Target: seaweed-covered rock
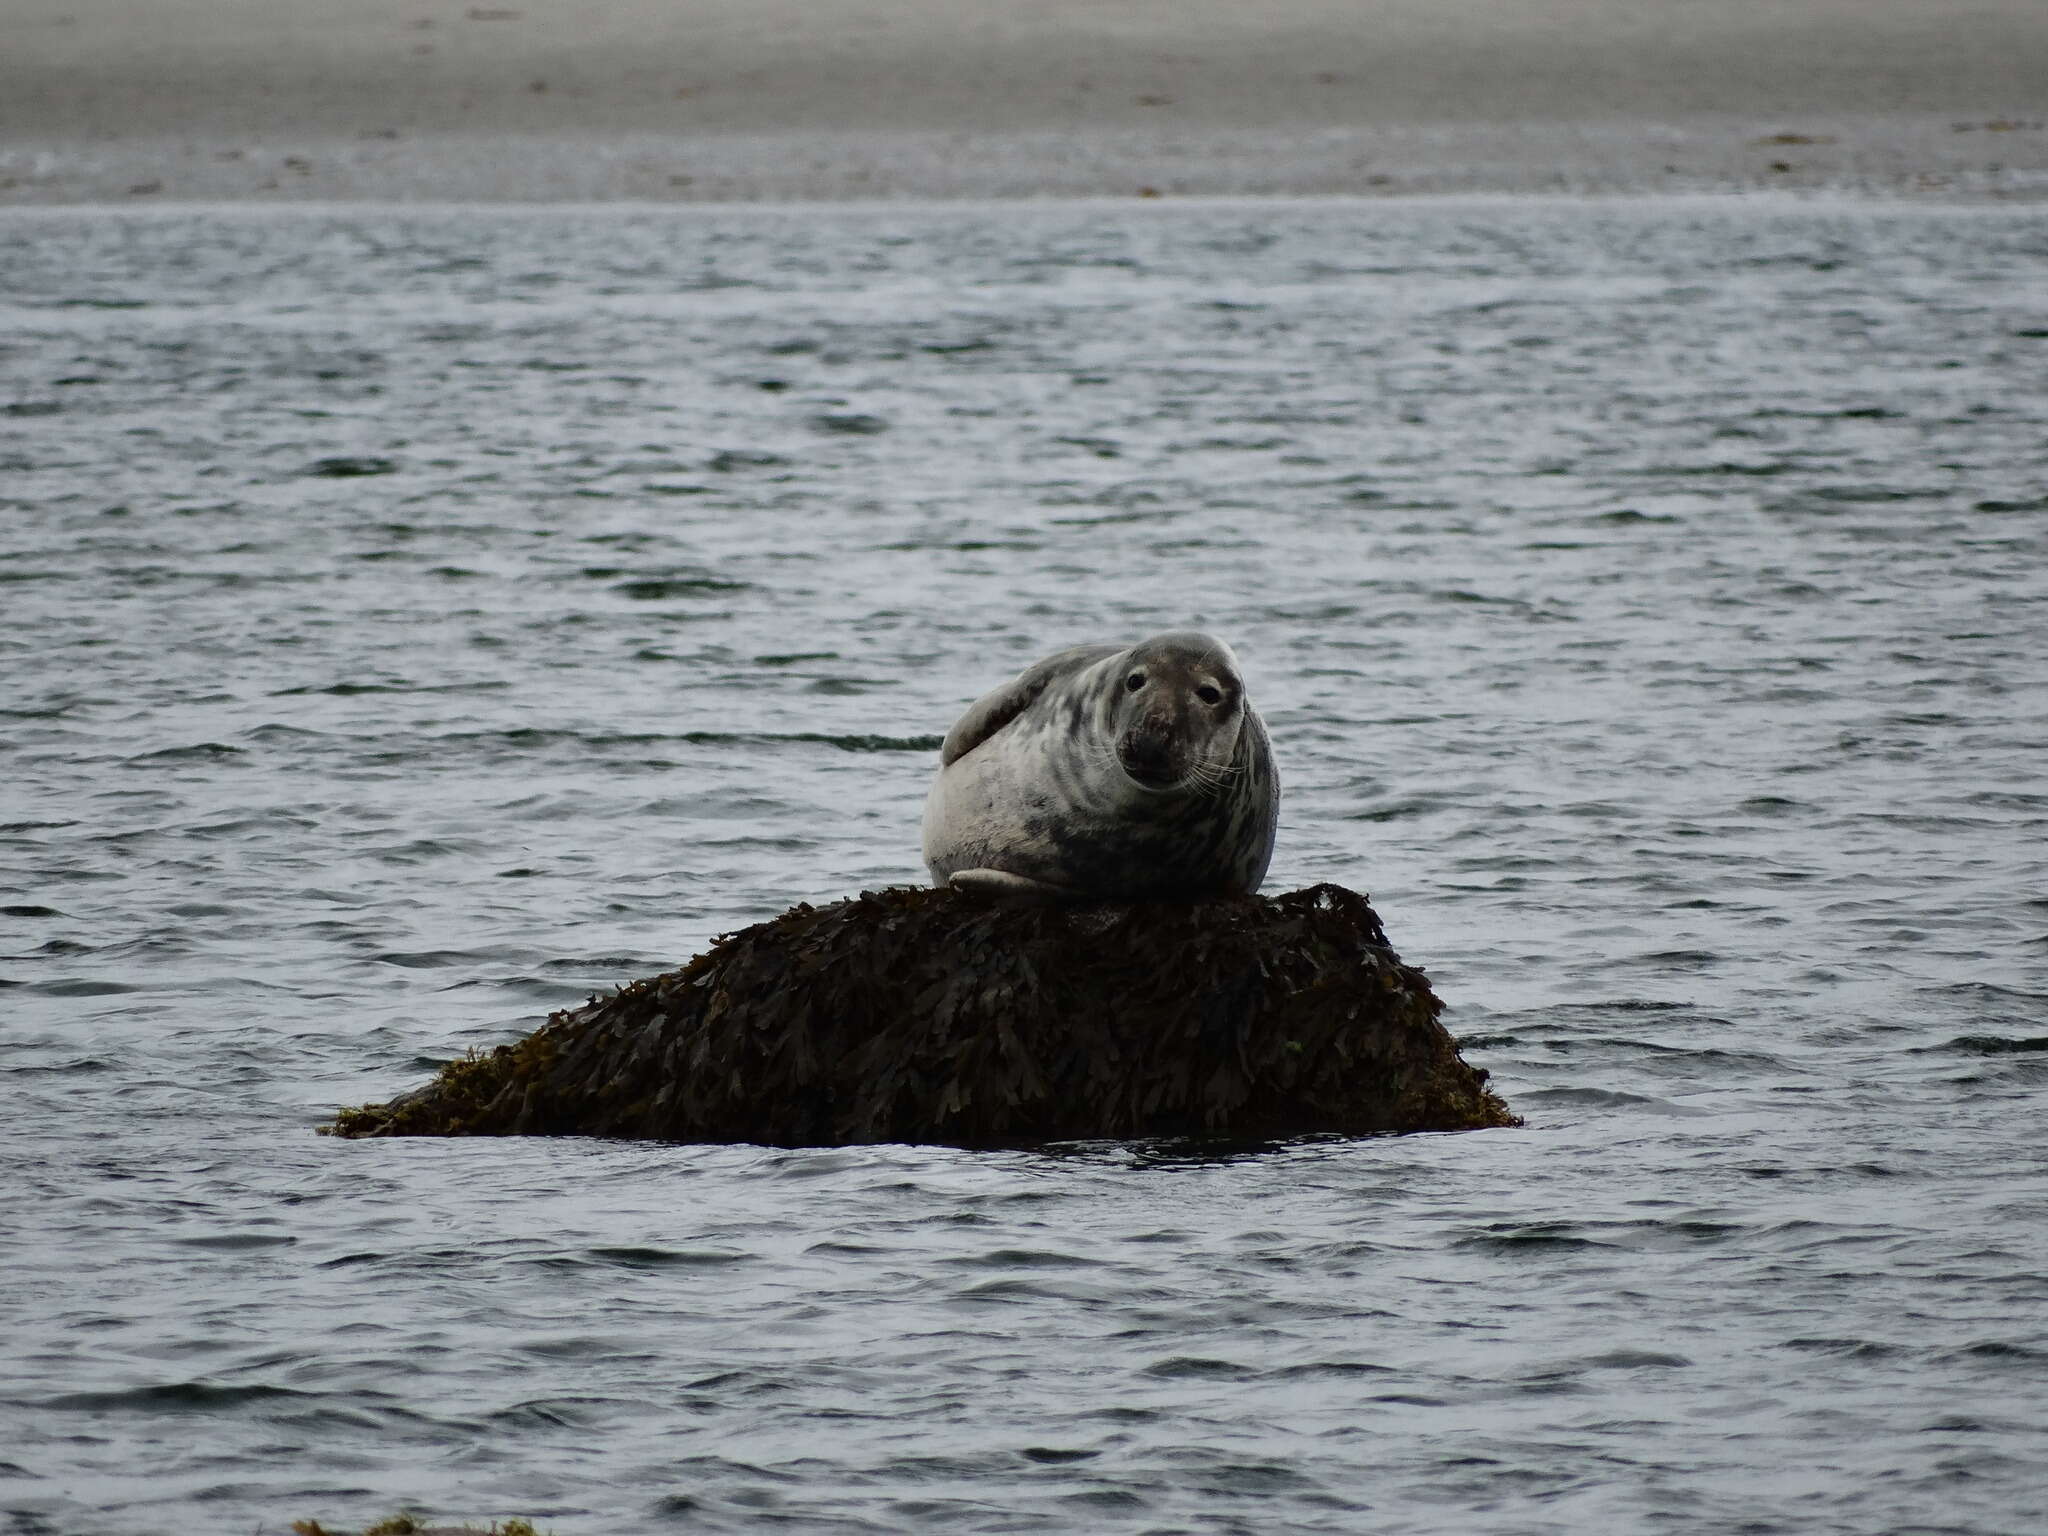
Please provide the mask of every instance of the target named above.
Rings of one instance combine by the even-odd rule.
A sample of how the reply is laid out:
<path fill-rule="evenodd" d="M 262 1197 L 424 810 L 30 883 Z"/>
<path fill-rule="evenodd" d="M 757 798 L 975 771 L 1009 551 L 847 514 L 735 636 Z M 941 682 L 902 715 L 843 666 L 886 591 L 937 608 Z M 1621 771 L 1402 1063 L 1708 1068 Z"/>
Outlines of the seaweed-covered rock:
<path fill-rule="evenodd" d="M 993 904 L 952 889 L 893 889 L 785 915 L 724 937 L 687 965 L 555 1016 L 524 1040 L 452 1063 L 424 1087 L 387 1103 L 344 1110 L 328 1130 L 340 1136 L 562 1134 L 784 1145 L 915 1142 L 985 1145 L 1102 1137 L 1357 1134 L 1479 1128 L 1519 1123 L 1459 1055 L 1424 975 L 1398 959 L 1364 896 L 1327 883 L 1274 898 L 1082 908 Z"/>

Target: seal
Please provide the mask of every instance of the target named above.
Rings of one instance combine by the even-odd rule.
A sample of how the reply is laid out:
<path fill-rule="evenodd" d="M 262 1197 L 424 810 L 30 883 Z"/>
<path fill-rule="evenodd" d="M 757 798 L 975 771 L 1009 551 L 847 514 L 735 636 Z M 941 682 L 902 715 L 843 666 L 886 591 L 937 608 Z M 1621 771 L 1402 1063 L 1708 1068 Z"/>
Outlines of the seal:
<path fill-rule="evenodd" d="M 948 732 L 923 819 L 923 851 L 934 882 L 1014 899 L 1053 901 L 1191 900 L 1257 891 L 1271 860 L 1280 788 L 1264 724 L 1247 699 L 1240 666 L 1228 645 L 1205 634 L 1180 630 L 1127 646 L 1087 645 L 1058 652 L 973 703 Z"/>

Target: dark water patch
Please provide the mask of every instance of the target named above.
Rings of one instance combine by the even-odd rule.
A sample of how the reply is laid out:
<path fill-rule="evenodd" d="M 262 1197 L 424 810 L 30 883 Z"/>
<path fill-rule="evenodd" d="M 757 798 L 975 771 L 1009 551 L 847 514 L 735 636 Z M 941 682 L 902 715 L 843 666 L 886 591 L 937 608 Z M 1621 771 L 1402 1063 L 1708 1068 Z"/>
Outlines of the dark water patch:
<path fill-rule="evenodd" d="M 1957 1037 L 1941 1045 L 1914 1048 L 1914 1053 L 1944 1052 L 1982 1056 L 2043 1053 L 2048 1051 L 2048 1036 L 2022 1037 L 2017 1038 L 1985 1035 L 1970 1035 Z"/>
<path fill-rule="evenodd" d="M 602 1397 L 551 1397 L 530 1399 L 485 1414 L 486 1421 L 503 1425 L 511 1429 L 534 1428 L 594 1431 L 627 1413 L 646 1413 L 654 1408 L 652 1404 Z"/>
<path fill-rule="evenodd" d="M 115 1069 L 116 1063 L 102 1057 L 84 1056 L 68 1060 L 45 1063 L 36 1063 L 25 1061 L 0 1069 L 22 1075 L 105 1072 Z"/>
<path fill-rule="evenodd" d="M 1275 1380 L 1357 1379 L 1396 1374 L 1394 1368 L 1368 1362 L 1348 1360 L 1329 1360 L 1296 1364 L 1272 1369 L 1265 1374 Z"/>
<path fill-rule="evenodd" d="M 1722 963 L 1726 957 L 1712 951 L 1692 949 L 1669 949 L 1616 957 L 1605 963 L 1615 969 L 1647 969 L 1691 973 L 1708 970 Z"/>
<path fill-rule="evenodd" d="M 260 1408 L 293 1403 L 316 1404 L 318 1395 L 285 1388 L 260 1384 L 230 1385 L 196 1379 L 188 1382 L 157 1384 L 117 1390 L 74 1392 L 47 1398 L 34 1405 L 38 1409 L 57 1412 L 132 1413 L 149 1415 L 228 1414 L 244 1408 Z"/>
<path fill-rule="evenodd" d="M 1455 803 L 1450 797 L 1424 794 L 1414 796 L 1348 813 L 1347 819 L 1360 822 L 1389 823 L 1412 817 L 1436 814 L 1452 807 Z"/>
<path fill-rule="evenodd" d="M 1744 463 L 1726 460 L 1703 464 L 1660 464 L 1635 472 L 1645 477 L 1716 477 L 1771 478 L 1799 472 L 1808 467 L 1800 460 L 1775 460 L 1759 463 Z"/>
<path fill-rule="evenodd" d="M 642 1351 L 626 1347 L 624 1341 L 602 1337 L 577 1335 L 564 1337 L 526 1340 L 517 1346 L 518 1352 L 544 1359 L 569 1361 L 590 1360 L 650 1360 L 650 1356 Z"/>
<path fill-rule="evenodd" d="M 833 696 L 850 697 L 863 696 L 875 690 L 901 686 L 901 679 L 889 678 L 828 677 L 815 679 L 806 685 L 807 692 Z"/>
<path fill-rule="evenodd" d="M 81 998 L 115 996 L 147 990 L 143 986 L 98 979 L 67 979 L 47 982 L 17 983 L 27 991 L 37 995 L 61 998 Z"/>
<path fill-rule="evenodd" d="M 938 735 L 892 736 L 861 733 L 840 734 L 813 732 L 777 733 L 749 733 L 690 731 L 677 738 L 694 745 L 743 746 L 790 744 L 820 744 L 855 753 L 882 752 L 935 752 L 942 746 L 943 737 Z"/>
<path fill-rule="evenodd" d="M 1552 1106 L 1581 1107 L 1610 1109 L 1650 1107 L 1667 1114 L 1685 1114 L 1694 1112 L 1654 1095 L 1590 1088 L 1559 1088 L 1528 1091 L 1518 1096 L 1516 1102 Z"/>
<path fill-rule="evenodd" d="M 1677 1251 L 1730 1245 L 1746 1239 L 1751 1229 L 1746 1223 L 1687 1217 L 1674 1217 L 1669 1219 L 1589 1222 L 1581 1224 L 1591 1231 L 1599 1233 L 1602 1240 L 1646 1251 Z"/>
<path fill-rule="evenodd" d="M 483 851 L 482 846 L 450 840 L 423 838 L 375 849 L 371 856 L 381 863 L 397 867 L 411 867 L 458 855 L 473 855 Z"/>
<path fill-rule="evenodd" d="M 437 951 L 392 951 L 375 954 L 367 957 L 371 963 L 409 969 L 437 969 L 455 966 L 471 967 L 501 956 L 484 951 L 441 950 Z"/>
<path fill-rule="evenodd" d="M 1952 998 L 1983 1006 L 2014 1008 L 2023 1013 L 2031 1013 L 2048 1007 L 2048 992 L 1981 979 L 1923 988 L 1923 996 Z"/>
<path fill-rule="evenodd" d="M 653 1271 L 673 1269 L 686 1270 L 724 1269 L 752 1262 L 752 1256 L 740 1253 L 701 1249 L 675 1249 L 644 1246 L 623 1246 L 619 1247 L 596 1247 L 586 1250 L 577 1262 L 587 1262 L 615 1269 Z"/>
<path fill-rule="evenodd" d="M 223 1252 L 245 1252 L 290 1247 L 300 1242 L 297 1237 L 287 1233 L 257 1233 L 241 1232 L 184 1237 L 172 1239 L 180 1246 Z"/>
<path fill-rule="evenodd" d="M 1227 1360 L 1197 1356 L 1174 1356 L 1149 1364 L 1143 1371 L 1146 1376 L 1166 1380 L 1229 1381 L 1235 1382 L 1250 1381 L 1262 1374 L 1258 1368 Z"/>
<path fill-rule="evenodd" d="M 864 436 L 878 435 L 889 430 L 890 423 L 882 417 L 859 413 L 827 413 L 811 417 L 810 424 L 818 431 L 829 434 Z"/>
<path fill-rule="evenodd" d="M 123 759 L 124 766 L 135 767 L 164 766 L 226 760 L 246 755 L 244 748 L 215 742 L 202 742 L 190 746 L 162 749 L 140 754 Z"/>
<path fill-rule="evenodd" d="M 1886 486 L 1882 485 L 1831 485 L 1812 488 L 1802 493 L 1806 497 L 1819 501 L 1855 505 L 1871 505 L 1944 499 L 1952 493 L 1943 488 Z"/>
<path fill-rule="evenodd" d="M 572 982 L 521 974 L 491 974 L 466 976 L 439 989 L 448 993 L 476 990 L 488 995 L 500 995 L 510 1002 L 522 1002 L 536 1006 L 544 1012 L 551 1012 L 560 1007 L 573 1006 L 590 1000 L 592 985 L 615 986 L 634 978 L 616 973 L 590 972 L 580 981 Z M 652 974 L 668 968 L 664 965 L 653 965 L 640 974 Z"/>
<path fill-rule="evenodd" d="M 493 680 L 476 680 L 472 682 L 412 682 L 398 678 L 387 682 L 331 682 L 327 684 L 300 684 L 294 688 L 271 688 L 269 698 L 305 698 L 317 694 L 331 698 L 359 698 L 368 694 L 496 694 L 513 685 Z"/>
<path fill-rule="evenodd" d="M 610 589 L 638 601 L 650 601 L 721 594 L 749 590 L 753 584 L 719 578 L 692 576 L 688 577 L 666 577 L 639 579 L 618 583 Z"/>
<path fill-rule="evenodd" d="M 1105 437 L 1062 435 L 1051 440 L 1058 444 L 1081 449 L 1100 459 L 1114 459 L 1122 456 L 1122 444 Z M 1095 522 L 1107 522 L 1129 520 L 1133 519 L 1105 518 L 1101 519 L 1053 519 L 1054 523 L 1085 526 Z"/>
<path fill-rule="evenodd" d="M 1014 1249 L 1000 1249 L 985 1253 L 955 1256 L 946 1262 L 960 1267 L 1005 1269 L 1080 1268 L 1098 1267 L 1099 1262 L 1082 1256 L 1046 1250 Z"/>
<path fill-rule="evenodd" d="M 1632 508 L 1623 508 L 1591 515 L 1583 520 L 1591 525 L 1619 527 L 1643 525 L 1675 525 L 1682 521 L 1678 516 L 1661 514 L 1648 514 Z"/>
<path fill-rule="evenodd" d="M 1107 1293 L 1097 1288 L 1015 1279 L 985 1281 L 962 1287 L 952 1294 L 955 1301 L 979 1304 L 986 1303 L 1042 1302 L 1083 1306 L 1099 1304 L 1108 1299 Z"/>
<path fill-rule="evenodd" d="M 302 472 L 306 476 L 320 478 L 353 478 L 377 476 L 393 473 L 400 467 L 395 459 L 370 456 L 335 456 L 320 459 L 307 466 Z"/>
<path fill-rule="evenodd" d="M 1570 1005 L 1577 1011 L 1596 1012 L 1656 1013 L 1689 1012 L 1697 1008 L 1697 1004 L 1686 1001 L 1634 998 L 1623 998 Z"/>
<path fill-rule="evenodd" d="M 1912 1353 L 1905 1347 L 1877 1340 L 1849 1337 L 1808 1336 L 1785 1340 L 1782 1347 L 1804 1353 L 1825 1355 L 1855 1360 L 1874 1361 L 1898 1358 Z"/>
<path fill-rule="evenodd" d="M 1880 406 L 1859 406 L 1825 410 L 1810 410 L 1776 407 L 1763 409 L 1754 413 L 1751 419 L 1834 420 L 1892 420 L 1905 419 L 1907 413 Z"/>
<path fill-rule="evenodd" d="M 774 453 L 743 450 L 721 450 L 710 457 L 704 466 L 715 473 L 733 473 L 742 471 L 788 467 L 791 461 L 785 457 Z"/>
<path fill-rule="evenodd" d="M 2021 1366 L 2037 1366 L 2048 1359 L 2048 1349 L 2037 1344 L 2031 1345 L 2002 1340 L 1983 1340 L 1972 1343 L 1953 1353 L 1964 1359 L 2004 1364 L 2008 1362 Z"/>
<path fill-rule="evenodd" d="M 1662 1351 L 1619 1349 L 1573 1359 L 1550 1368 L 1557 1375 L 1574 1375 L 1590 1372 L 1682 1369 L 1694 1366 L 1694 1361 L 1683 1355 Z"/>
<path fill-rule="evenodd" d="M 1509 1257 L 1532 1257 L 1554 1252 L 1606 1249 L 1611 1246 L 1607 1241 L 1582 1235 L 1575 1224 L 1552 1222 L 1521 1223 L 1504 1222 L 1490 1224 L 1482 1230 L 1457 1239 L 1457 1246 Z"/>

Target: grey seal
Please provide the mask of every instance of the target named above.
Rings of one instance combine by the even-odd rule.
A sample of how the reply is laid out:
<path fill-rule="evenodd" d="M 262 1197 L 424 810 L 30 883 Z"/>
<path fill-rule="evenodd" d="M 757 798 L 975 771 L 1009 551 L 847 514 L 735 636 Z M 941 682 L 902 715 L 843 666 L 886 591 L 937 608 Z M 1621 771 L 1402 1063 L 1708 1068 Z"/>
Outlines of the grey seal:
<path fill-rule="evenodd" d="M 1280 787 L 1263 721 L 1249 703 L 1237 659 L 1224 642 L 1194 631 L 1157 635 L 1131 646 L 1083 645 L 1049 656 L 972 704 L 944 738 L 940 770 L 928 796 L 923 823 L 923 853 L 934 883 L 1026 900 L 1105 901 L 1203 898 L 1256 892 L 1271 861 Z"/>

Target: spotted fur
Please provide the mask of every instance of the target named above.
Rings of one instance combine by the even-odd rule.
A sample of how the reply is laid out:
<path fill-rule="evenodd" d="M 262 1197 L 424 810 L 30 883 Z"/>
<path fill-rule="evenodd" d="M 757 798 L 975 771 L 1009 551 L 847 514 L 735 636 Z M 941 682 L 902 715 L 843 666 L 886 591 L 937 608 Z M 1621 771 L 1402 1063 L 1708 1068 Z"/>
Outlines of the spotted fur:
<path fill-rule="evenodd" d="M 1191 899 L 1255 891 L 1265 876 L 1274 843 L 1280 787 L 1263 723 L 1247 699 L 1237 659 L 1224 643 L 1196 632 L 1174 632 L 1127 647 L 1081 646 L 1047 658 L 971 705 L 947 736 L 924 816 L 924 855 L 934 881 L 1016 896 L 1076 900 Z"/>

